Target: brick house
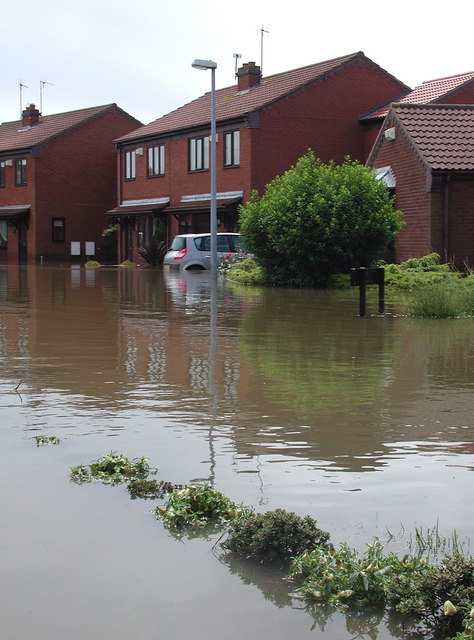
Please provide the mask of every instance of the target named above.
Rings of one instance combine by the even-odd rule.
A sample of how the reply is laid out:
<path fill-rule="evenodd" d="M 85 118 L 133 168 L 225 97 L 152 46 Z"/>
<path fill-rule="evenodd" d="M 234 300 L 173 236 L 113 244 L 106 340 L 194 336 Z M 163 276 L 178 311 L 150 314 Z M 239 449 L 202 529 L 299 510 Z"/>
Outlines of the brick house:
<path fill-rule="evenodd" d="M 367 158 L 379 133 L 385 118 L 389 112 L 391 103 L 416 104 L 474 104 L 474 72 L 469 72 L 424 82 L 413 90 L 402 95 L 381 107 L 374 110 L 359 119 L 365 130 L 365 157 Z"/>
<path fill-rule="evenodd" d="M 395 189 L 397 208 L 403 211 L 405 225 L 397 237 L 395 244 L 395 262 L 401 262 L 411 257 L 420 257 L 434 251 L 445 260 L 450 260 L 460 267 L 464 264 L 474 265 L 474 105 L 424 104 L 392 104 L 367 162 Z"/>
<path fill-rule="evenodd" d="M 104 228 L 104 211 L 113 206 L 116 201 L 116 155 L 112 140 L 136 128 L 142 124 L 114 104 L 43 116 L 33 103 L 22 112 L 22 120 L 0 124 L 0 261 L 55 260 L 85 259 L 100 252 L 101 234 Z"/>
<path fill-rule="evenodd" d="M 254 189 L 262 192 L 266 184 L 289 168 L 310 148 L 324 161 L 341 162 L 347 154 L 353 159 L 364 160 L 364 128 L 358 119 L 361 115 L 410 89 L 365 56 L 362 51 L 331 60 L 267 77 L 261 77 L 260 68 L 251 61 L 237 70 L 237 84 L 216 91 L 217 145 L 217 198 L 219 230 L 237 231 L 239 204 L 247 201 Z M 209 231 L 210 189 L 209 162 L 210 112 L 210 92 L 151 123 L 117 138 L 119 184 L 118 205 L 107 213 L 108 222 L 120 224 L 120 259 L 141 260 L 136 248 L 156 236 L 168 244 L 176 233 Z"/>

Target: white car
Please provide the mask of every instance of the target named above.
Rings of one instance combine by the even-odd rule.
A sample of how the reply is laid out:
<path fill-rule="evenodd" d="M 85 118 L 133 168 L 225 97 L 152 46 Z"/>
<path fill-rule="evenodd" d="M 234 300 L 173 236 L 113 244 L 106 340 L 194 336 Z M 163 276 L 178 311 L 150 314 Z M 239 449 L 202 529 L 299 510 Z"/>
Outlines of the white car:
<path fill-rule="evenodd" d="M 200 234 L 184 234 L 175 236 L 170 249 L 166 254 L 162 263 L 172 269 L 197 270 L 206 270 L 210 269 L 211 258 L 210 247 L 211 237 L 210 233 L 202 233 Z M 244 253 L 240 234 L 236 233 L 217 233 L 217 243 L 218 261 L 222 257 L 228 257 L 232 258 L 236 255 Z"/>

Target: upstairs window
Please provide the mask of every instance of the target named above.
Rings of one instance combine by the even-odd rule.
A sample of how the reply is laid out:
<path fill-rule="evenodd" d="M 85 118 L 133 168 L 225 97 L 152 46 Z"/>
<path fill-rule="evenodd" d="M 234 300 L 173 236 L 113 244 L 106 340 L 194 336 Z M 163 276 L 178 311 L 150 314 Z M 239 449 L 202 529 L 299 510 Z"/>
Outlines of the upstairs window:
<path fill-rule="evenodd" d="M 165 149 L 164 145 L 159 145 L 148 148 L 148 176 L 153 176 L 164 175 L 165 171 Z"/>
<path fill-rule="evenodd" d="M 189 171 L 195 171 L 205 170 L 209 169 L 209 136 L 204 137 L 189 139 Z"/>
<path fill-rule="evenodd" d="M 16 159 L 15 162 L 15 182 L 16 186 L 23 186 L 27 184 L 27 163 L 26 159 Z"/>
<path fill-rule="evenodd" d="M 127 151 L 125 154 L 125 180 L 131 180 L 136 178 L 136 154 L 135 150 L 131 151 Z"/>
<path fill-rule="evenodd" d="M 224 166 L 238 166 L 240 163 L 240 131 L 236 130 L 225 134 L 224 139 L 225 144 L 224 147 Z"/>
<path fill-rule="evenodd" d="M 0 188 L 3 187 L 5 187 L 5 163 L 4 161 L 0 161 Z"/>
<path fill-rule="evenodd" d="M 52 218 L 52 242 L 65 242 L 65 218 Z"/>

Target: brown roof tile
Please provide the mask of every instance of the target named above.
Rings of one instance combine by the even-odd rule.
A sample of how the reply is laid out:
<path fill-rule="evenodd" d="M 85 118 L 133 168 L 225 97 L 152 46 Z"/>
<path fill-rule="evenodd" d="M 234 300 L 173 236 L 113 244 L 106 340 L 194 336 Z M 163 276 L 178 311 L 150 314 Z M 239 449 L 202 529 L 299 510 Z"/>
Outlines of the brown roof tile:
<path fill-rule="evenodd" d="M 387 75 L 390 75 L 381 69 L 361 52 L 357 52 L 348 55 L 289 71 L 262 78 L 261 83 L 248 90 L 239 92 L 236 85 L 221 89 L 216 91 L 216 116 L 218 121 L 223 121 L 244 116 L 250 112 L 258 110 L 311 83 L 317 81 L 351 61 L 357 59 L 363 59 Z M 142 127 L 119 138 L 120 142 L 208 124 L 210 120 L 210 91 L 195 100 Z"/>
<path fill-rule="evenodd" d="M 106 105 L 93 107 L 57 114 L 42 116 L 38 124 L 29 128 L 23 129 L 21 120 L 10 122 L 5 122 L 0 125 L 0 151 L 12 151 L 22 149 L 27 149 L 39 144 L 47 142 L 58 135 L 62 134 L 75 127 L 80 125 L 89 120 L 110 110 L 122 110 L 114 103 Z"/>
<path fill-rule="evenodd" d="M 402 126 L 415 146 L 428 164 L 435 170 L 474 170 L 474 105 L 422 105 L 394 104 L 392 108 L 394 116 Z"/>
<path fill-rule="evenodd" d="M 413 90 L 397 99 L 396 103 L 424 104 L 439 103 L 446 97 L 466 84 L 474 81 L 474 71 L 424 82 Z M 362 118 L 364 120 L 368 120 L 385 117 L 390 108 L 390 103 Z"/>

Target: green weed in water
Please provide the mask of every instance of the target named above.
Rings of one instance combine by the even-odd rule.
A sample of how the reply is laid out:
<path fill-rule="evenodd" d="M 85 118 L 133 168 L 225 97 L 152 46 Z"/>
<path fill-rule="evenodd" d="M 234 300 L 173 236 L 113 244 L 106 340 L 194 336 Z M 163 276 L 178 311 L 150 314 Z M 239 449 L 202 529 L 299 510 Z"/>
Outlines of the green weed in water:
<path fill-rule="evenodd" d="M 158 481 L 155 479 L 148 479 L 145 478 L 141 479 L 137 479 L 133 480 L 128 484 L 127 489 L 129 492 L 132 499 L 138 498 L 149 499 L 155 499 L 162 498 L 167 494 L 169 494 L 176 490 L 181 490 L 183 486 L 164 481 Z"/>
<path fill-rule="evenodd" d="M 55 436 L 51 436 L 39 435 L 34 437 L 35 443 L 36 441 L 37 446 L 53 445 L 57 445 L 60 444 L 60 439 Z"/>
<path fill-rule="evenodd" d="M 209 523 L 225 523 L 232 519 L 238 512 L 238 506 L 219 491 L 214 489 L 208 482 L 202 485 L 188 486 L 181 490 L 172 492 L 164 506 L 157 507 L 155 511 L 156 516 L 162 519 L 164 524 L 172 528 L 187 526 L 203 526 Z"/>
<path fill-rule="evenodd" d="M 220 545 L 225 549 L 239 554 L 246 558 L 256 558 L 260 563 L 286 562 L 292 557 L 316 546 L 326 544 L 330 534 L 319 529 L 316 522 L 310 516 L 302 517 L 282 509 L 260 513 L 255 513 L 252 509 L 246 508 L 240 512 L 228 527 L 228 538 Z"/>
<path fill-rule="evenodd" d="M 117 484 L 125 482 L 135 477 L 144 478 L 150 473 L 155 473 L 158 471 L 150 468 L 147 458 L 143 457 L 130 460 L 126 457 L 111 451 L 111 453 L 93 461 L 87 465 L 77 465 L 71 469 L 70 477 L 73 482 L 79 483 L 89 482 L 93 480 L 99 481 L 105 484 Z"/>

